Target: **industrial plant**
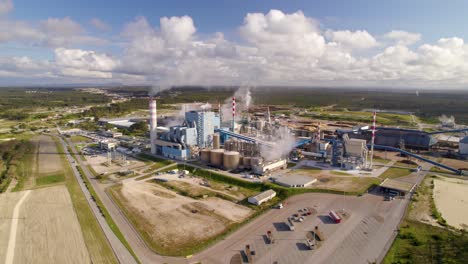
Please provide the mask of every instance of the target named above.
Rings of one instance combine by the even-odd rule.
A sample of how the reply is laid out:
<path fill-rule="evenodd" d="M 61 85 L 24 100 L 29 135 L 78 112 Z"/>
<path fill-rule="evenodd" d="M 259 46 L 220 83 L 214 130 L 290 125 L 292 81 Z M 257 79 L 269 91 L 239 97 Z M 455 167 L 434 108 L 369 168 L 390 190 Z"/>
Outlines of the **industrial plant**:
<path fill-rule="evenodd" d="M 244 98 L 239 111 L 235 96 L 223 105 L 219 104 L 218 109 L 207 107 L 186 111 L 180 124 L 167 127 L 158 127 L 156 98 L 151 97 L 149 101 L 150 123 L 150 145 L 152 154 L 180 161 L 197 161 L 207 166 L 236 173 L 247 171 L 255 175 L 268 175 L 275 171 L 288 168 L 288 161 L 298 161 L 303 158 L 317 160 L 345 170 L 364 170 L 371 171 L 373 167 L 373 149 L 398 151 L 424 161 L 428 160 L 405 150 L 428 150 L 438 141 L 433 135 L 449 132 L 465 132 L 466 128 L 446 131 L 430 132 L 389 127 L 376 127 L 377 114 L 374 110 L 372 125 L 348 128 L 329 129 L 332 127 L 319 122 L 304 124 L 287 122 L 281 117 L 272 117 L 269 107 L 251 109 L 249 99 Z M 460 170 L 436 163 L 434 164 L 461 174 Z M 230 109 L 230 114 L 226 116 L 226 108 Z M 466 151 L 461 148 L 460 156 Z"/>

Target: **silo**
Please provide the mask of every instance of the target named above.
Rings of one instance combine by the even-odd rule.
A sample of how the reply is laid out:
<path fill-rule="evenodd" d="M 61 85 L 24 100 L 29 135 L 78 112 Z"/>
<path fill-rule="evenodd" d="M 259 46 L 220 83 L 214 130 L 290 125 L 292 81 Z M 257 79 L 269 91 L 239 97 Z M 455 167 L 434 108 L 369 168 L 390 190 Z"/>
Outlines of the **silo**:
<path fill-rule="evenodd" d="M 243 164 L 244 168 L 249 169 L 251 168 L 251 157 L 244 157 L 243 160 Z"/>
<path fill-rule="evenodd" d="M 242 167 L 243 167 L 243 165 L 244 157 L 242 156 L 240 156 L 239 161 L 239 166 Z"/>
<path fill-rule="evenodd" d="M 200 157 L 202 162 L 209 163 L 210 163 L 210 150 L 208 149 L 202 149 L 200 153 Z"/>
<path fill-rule="evenodd" d="M 240 153 L 236 151 L 231 151 L 227 152 L 224 152 L 223 161 L 223 167 L 227 170 L 233 170 L 237 168 L 238 168 L 239 164 L 240 157 Z"/>
<path fill-rule="evenodd" d="M 210 153 L 210 162 L 213 166 L 220 167 L 223 165 L 223 154 L 224 150 L 222 149 L 212 149 Z"/>
<path fill-rule="evenodd" d="M 220 149 L 220 135 L 218 134 L 213 134 L 213 149 Z"/>

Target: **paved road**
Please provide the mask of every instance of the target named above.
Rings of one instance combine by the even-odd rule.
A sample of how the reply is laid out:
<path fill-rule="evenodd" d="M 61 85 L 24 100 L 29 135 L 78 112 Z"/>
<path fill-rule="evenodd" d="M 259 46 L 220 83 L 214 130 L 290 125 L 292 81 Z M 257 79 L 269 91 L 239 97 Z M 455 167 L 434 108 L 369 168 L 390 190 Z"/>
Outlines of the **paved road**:
<path fill-rule="evenodd" d="M 117 237 L 108 225 L 105 219 L 100 212 L 98 207 L 96 203 L 92 200 L 91 195 L 89 191 L 86 187 L 76 167 L 75 161 L 68 151 L 66 142 L 59 138 L 62 144 L 68 160 L 71 166 L 73 172 L 91 208 L 94 215 L 98 221 L 114 252 L 119 262 L 123 264 L 132 264 L 137 263 L 134 258 L 127 249 Z M 82 166 L 83 170 L 87 168 Z"/>

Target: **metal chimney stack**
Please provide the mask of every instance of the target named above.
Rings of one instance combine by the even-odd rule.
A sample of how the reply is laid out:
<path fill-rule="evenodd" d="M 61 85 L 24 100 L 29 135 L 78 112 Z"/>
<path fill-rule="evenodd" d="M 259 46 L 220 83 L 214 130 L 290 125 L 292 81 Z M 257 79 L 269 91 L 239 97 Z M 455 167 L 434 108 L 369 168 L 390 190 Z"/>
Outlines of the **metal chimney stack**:
<path fill-rule="evenodd" d="M 156 155 L 156 151 L 155 142 L 157 138 L 157 105 L 156 100 L 151 97 L 150 98 L 149 103 L 150 123 L 150 135 L 151 153 Z"/>

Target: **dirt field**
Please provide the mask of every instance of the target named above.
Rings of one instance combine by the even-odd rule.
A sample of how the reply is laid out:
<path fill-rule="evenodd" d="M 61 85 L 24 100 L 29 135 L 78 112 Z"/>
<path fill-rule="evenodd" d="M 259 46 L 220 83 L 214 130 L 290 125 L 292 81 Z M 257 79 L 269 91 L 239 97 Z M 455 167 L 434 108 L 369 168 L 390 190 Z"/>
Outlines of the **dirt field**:
<path fill-rule="evenodd" d="M 14 208 L 16 204 L 20 199 L 23 194 L 22 192 L 15 192 L 9 193 L 0 194 L 0 209 L 1 207 L 0 214 L 0 263 L 4 263 L 6 257 L 6 253 L 8 246 L 9 238 L 11 223 L 11 216 L 12 218 Z"/>
<path fill-rule="evenodd" d="M 434 179 L 434 198 L 436 207 L 448 224 L 457 228 L 468 229 L 468 198 L 466 194 L 468 193 L 468 181 L 459 179 L 443 177 L 438 177 Z"/>
<path fill-rule="evenodd" d="M 370 186 L 371 183 L 380 183 L 379 179 L 371 177 L 363 177 L 339 176 L 335 176 L 316 175 L 313 177 L 318 180 L 309 187 L 311 188 L 316 188 L 334 190 L 341 191 L 356 192 L 361 191 L 365 188 Z"/>
<path fill-rule="evenodd" d="M 463 168 L 468 169 L 468 161 L 465 161 L 453 159 L 444 158 L 443 160 L 442 158 L 442 164 L 453 167 L 454 168 L 458 169 Z"/>
<path fill-rule="evenodd" d="M 71 203 L 70 197 L 65 186 L 56 186 L 52 187 L 30 191 L 30 193 L 21 205 L 19 209 L 19 216 L 14 253 L 14 259 L 13 263 L 90 263 L 90 258 L 83 239 L 81 230 Z M 0 223 L 0 261 L 5 260 L 5 252 L 7 247 L 10 230 L 12 211 L 20 197 L 24 192 L 8 194 L 0 195 L 0 201 L 2 220 Z M 4 206 L 5 201 L 8 206 Z"/>
<path fill-rule="evenodd" d="M 63 169 L 59 154 L 58 154 L 56 145 L 52 138 L 48 136 L 41 135 L 39 138 L 38 162 L 38 174 L 43 175 L 56 173 L 62 171 Z"/>
<path fill-rule="evenodd" d="M 198 200 L 179 195 L 156 184 L 146 181 L 136 181 L 128 179 L 118 186 L 112 188 L 113 194 L 125 208 L 129 217 L 140 232 L 157 252 L 168 255 L 181 255 L 191 248 L 196 247 L 201 243 L 225 231 L 227 227 L 248 217 L 253 212 L 249 208 L 215 197 Z"/>

